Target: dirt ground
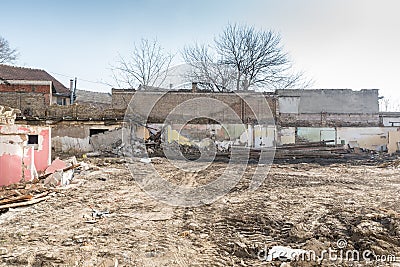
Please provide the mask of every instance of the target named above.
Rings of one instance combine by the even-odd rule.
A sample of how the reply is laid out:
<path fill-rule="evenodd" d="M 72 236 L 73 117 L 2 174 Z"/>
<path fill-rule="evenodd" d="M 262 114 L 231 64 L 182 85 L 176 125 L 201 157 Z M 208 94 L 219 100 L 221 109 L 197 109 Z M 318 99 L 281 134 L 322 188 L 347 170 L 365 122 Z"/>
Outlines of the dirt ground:
<path fill-rule="evenodd" d="M 400 171 L 395 164 L 380 165 L 340 163 L 323 166 L 315 163 L 283 164 L 274 164 L 262 186 L 255 191 L 246 190 L 257 164 L 249 164 L 243 178 L 228 194 L 211 204 L 193 208 L 176 207 L 158 202 L 141 190 L 121 159 L 104 159 L 86 159 L 94 168 L 75 175 L 74 184 L 65 189 L 52 189 L 55 193 L 54 197 L 29 207 L 12 209 L 0 215 L 0 266 L 322 266 L 400 266 Z M 226 162 L 215 163 L 205 171 L 192 175 L 186 175 L 169 164 L 165 158 L 155 158 L 153 163 L 158 171 L 174 182 L 195 185 L 214 179 L 226 168 Z M 316 252 L 317 258 L 286 262 L 282 259 L 267 263 L 265 252 L 274 246 L 282 246 Z M 135 161 L 134 168 L 138 170 L 135 174 L 144 179 L 153 172 L 149 164 Z M 369 252 L 359 260 L 351 261 L 339 255 L 348 251 Z M 323 250 L 335 249 L 336 257 L 320 257 Z M 106 211 L 97 218 L 92 217 L 93 210 Z"/>

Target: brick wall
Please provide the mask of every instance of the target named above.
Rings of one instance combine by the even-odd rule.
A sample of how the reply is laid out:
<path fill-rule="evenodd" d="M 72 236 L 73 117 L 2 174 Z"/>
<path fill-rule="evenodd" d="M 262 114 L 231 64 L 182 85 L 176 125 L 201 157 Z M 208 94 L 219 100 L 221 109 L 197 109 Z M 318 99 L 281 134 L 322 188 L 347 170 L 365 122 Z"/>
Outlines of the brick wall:
<path fill-rule="evenodd" d="M 133 96 L 136 91 L 135 90 L 121 89 L 114 89 L 113 87 L 112 92 L 112 108 L 116 109 L 125 110 L 127 107 Z"/>
<path fill-rule="evenodd" d="M 109 119 L 114 120 L 119 119 L 123 119 L 124 115 L 124 111 L 119 110 L 115 110 L 111 108 L 102 108 L 98 106 L 89 105 L 85 105 L 73 104 L 75 105 L 62 106 L 56 105 L 52 105 L 46 108 L 46 117 L 55 119 L 58 118 L 67 118 L 84 120 L 89 119 L 100 120 Z"/>
<path fill-rule="evenodd" d="M 14 108 L 20 109 L 23 116 L 44 116 L 47 106 L 50 105 L 50 85 L 40 85 L 18 84 L 0 84 L 0 105 L 8 106 Z"/>
<path fill-rule="evenodd" d="M 279 119 L 278 123 L 283 127 L 292 127 L 296 126 L 309 127 L 335 127 L 358 126 L 356 127 L 365 126 L 379 126 L 380 122 L 379 113 L 374 114 L 370 113 L 370 114 L 357 113 L 355 114 L 327 113 L 305 114 L 293 114 L 285 113 L 279 115 Z"/>
<path fill-rule="evenodd" d="M 7 106 L 21 110 L 21 116 L 57 119 L 63 118 L 84 119 L 123 119 L 125 110 L 115 110 L 111 108 L 103 108 L 99 106 L 87 105 L 74 105 L 62 106 L 54 104 L 52 105 L 49 104 L 49 94 L 26 92 L 18 93 L 20 92 L 0 92 L 0 105 Z"/>
<path fill-rule="evenodd" d="M 257 114 L 259 122 L 272 121 L 271 112 L 274 118 L 278 107 L 276 98 L 272 95 L 264 95 L 265 99 L 260 98 L 260 94 L 249 93 L 237 94 L 233 93 L 173 92 L 156 92 L 138 92 L 132 102 L 129 110 L 129 114 L 137 117 L 147 117 L 147 114 L 142 114 L 145 109 L 152 109 L 147 122 L 154 123 L 159 123 L 164 121 L 167 117 L 178 122 L 185 122 L 192 117 L 207 117 L 226 122 L 237 122 L 237 118 L 241 119 L 245 122 L 252 122 L 256 120 L 255 114 Z M 112 94 L 112 108 L 122 111 L 126 110 L 136 92 L 133 90 L 113 89 Z M 208 122 L 200 119 L 199 123 L 206 123 Z M 264 104 L 266 100 L 268 107 Z"/>
<path fill-rule="evenodd" d="M 23 93 L 21 92 L 33 93 L 37 93 L 50 94 L 50 89 L 51 89 L 50 85 L 43 85 L 23 84 L 6 84 L 2 83 L 4 84 L 0 84 L 0 92 L 16 92 Z"/>
<path fill-rule="evenodd" d="M 21 110 L 23 116 L 45 116 L 45 111 L 48 105 L 49 101 L 49 94 L 39 93 L 27 93 L 5 92 L 0 92 L 0 105 L 8 106 L 14 108 Z"/>

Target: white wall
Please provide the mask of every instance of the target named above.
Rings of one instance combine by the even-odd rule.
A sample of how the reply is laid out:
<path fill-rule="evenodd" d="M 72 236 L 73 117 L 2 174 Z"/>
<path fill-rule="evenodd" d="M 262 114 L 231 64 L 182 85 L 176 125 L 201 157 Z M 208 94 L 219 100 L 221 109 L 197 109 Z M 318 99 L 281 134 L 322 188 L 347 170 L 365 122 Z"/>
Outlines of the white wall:
<path fill-rule="evenodd" d="M 391 122 L 397 122 L 393 124 L 393 126 L 400 126 L 400 117 L 396 116 L 392 116 L 394 117 L 383 117 L 382 119 L 383 125 L 388 127 L 392 126 L 392 124 Z"/>
<path fill-rule="evenodd" d="M 345 144 L 357 142 L 359 147 L 368 149 L 382 151 L 380 150 L 385 149 L 388 143 L 388 132 L 393 131 L 393 127 L 337 127 L 337 140 L 339 145 L 343 139 Z"/>
<path fill-rule="evenodd" d="M 280 144 L 294 144 L 295 142 L 295 135 L 296 127 L 282 127 L 280 130 Z"/>
<path fill-rule="evenodd" d="M 279 112 L 282 113 L 286 113 L 295 114 L 299 113 L 299 109 L 300 97 L 293 97 L 289 96 L 287 97 L 281 96 L 283 97 L 279 97 L 278 101 L 279 105 Z"/>

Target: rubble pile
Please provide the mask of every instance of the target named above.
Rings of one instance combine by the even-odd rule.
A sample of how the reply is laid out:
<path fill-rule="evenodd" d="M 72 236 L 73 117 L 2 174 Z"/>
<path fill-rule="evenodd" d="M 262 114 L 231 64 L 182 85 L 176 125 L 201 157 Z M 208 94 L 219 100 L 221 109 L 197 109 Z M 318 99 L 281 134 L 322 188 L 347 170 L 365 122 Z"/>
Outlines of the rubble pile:
<path fill-rule="evenodd" d="M 304 141 L 293 144 L 286 144 L 273 147 L 264 147 L 258 148 L 248 147 L 244 144 L 237 144 L 232 141 L 222 141 L 206 138 L 197 141 L 187 140 L 183 142 L 172 141 L 168 142 L 162 140 L 162 134 L 165 129 L 156 129 L 145 125 L 141 125 L 148 129 L 149 136 L 145 139 L 133 137 L 128 133 L 124 132 L 124 128 L 120 128 L 91 136 L 90 140 L 95 151 L 85 154 L 90 157 L 148 157 L 173 157 L 174 155 L 179 158 L 182 154 L 186 159 L 193 160 L 198 160 L 203 154 L 208 160 L 211 156 L 220 161 L 229 161 L 232 157 L 233 152 L 237 158 L 239 152 L 243 157 L 248 159 L 253 162 L 257 162 L 260 158 L 260 154 L 265 152 L 273 155 L 276 162 L 288 161 L 297 162 L 308 162 L 314 160 L 333 162 L 345 162 L 349 160 L 364 160 L 370 158 L 375 162 L 374 157 L 382 158 L 385 153 L 381 153 L 348 145 L 335 145 L 333 140 L 327 140 L 316 142 L 310 142 Z M 122 135 L 126 135 L 124 140 L 122 140 Z"/>
<path fill-rule="evenodd" d="M 5 125 L 11 125 L 15 123 L 16 115 L 21 113 L 22 112 L 18 109 L 7 107 L 0 105 L 0 125 L 4 124 Z"/>
<path fill-rule="evenodd" d="M 0 188 L 0 213 L 6 212 L 11 208 L 21 207 L 29 205 L 34 204 L 47 199 L 50 193 L 48 189 L 42 184 L 35 182 L 26 182 L 18 184 L 13 184 L 8 186 L 4 186 Z"/>
<path fill-rule="evenodd" d="M 31 181 L 22 181 L 18 183 L 0 187 L 0 213 L 5 213 L 11 208 L 15 208 L 27 206 L 35 204 L 48 199 L 53 196 L 56 189 L 61 188 L 65 188 L 73 182 L 74 175 L 89 169 L 88 165 L 84 163 L 78 163 L 75 157 L 73 157 L 64 161 L 57 158 L 47 167 L 46 171 L 36 178 Z"/>
<path fill-rule="evenodd" d="M 277 146 L 275 156 L 277 158 L 288 158 L 292 157 L 299 158 L 343 158 L 343 155 L 352 152 L 346 148 L 342 145 L 327 145 L 334 140 L 327 140 L 329 141 L 313 142 L 307 142 Z"/>

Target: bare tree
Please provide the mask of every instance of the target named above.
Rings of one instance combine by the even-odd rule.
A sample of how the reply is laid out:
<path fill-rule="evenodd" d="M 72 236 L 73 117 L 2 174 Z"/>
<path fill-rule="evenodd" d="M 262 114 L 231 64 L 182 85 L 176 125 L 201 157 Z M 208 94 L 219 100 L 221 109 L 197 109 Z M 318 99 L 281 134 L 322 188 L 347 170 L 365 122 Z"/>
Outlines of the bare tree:
<path fill-rule="evenodd" d="M 112 67 L 112 69 L 115 81 L 121 86 L 121 84 L 130 88 L 134 88 L 138 85 L 145 89 L 148 86 L 154 87 L 155 86 L 160 86 L 164 81 L 168 73 L 168 69 L 172 61 L 173 55 L 164 52 L 163 48 L 160 45 L 157 40 L 142 39 L 139 44 L 134 44 L 133 52 L 127 57 L 119 56 L 119 60 L 116 67 Z"/>
<path fill-rule="evenodd" d="M 229 24 L 222 33 L 214 38 L 214 45 L 210 46 L 200 45 L 185 47 L 183 54 L 185 61 L 193 68 L 192 78 L 197 78 L 199 82 L 203 81 L 211 83 L 215 85 L 220 84 L 226 87 L 235 88 L 237 91 L 242 89 L 247 90 L 251 87 L 261 87 L 261 89 L 270 89 L 294 87 L 304 88 L 311 83 L 304 79 L 303 73 L 297 73 L 293 71 L 292 65 L 287 53 L 282 48 L 280 35 L 271 31 L 257 30 L 253 27 L 245 25 Z M 232 86 L 232 79 L 234 83 Z"/>
<path fill-rule="evenodd" d="M 302 77 L 302 73 L 290 73 L 292 66 L 287 54 L 282 48 L 280 35 L 272 31 L 257 30 L 253 27 L 245 25 L 229 24 L 218 37 L 215 38 L 216 47 L 217 51 L 223 59 L 223 63 L 236 69 L 236 90 L 242 88 L 246 90 L 251 86 L 256 86 L 260 85 L 269 88 L 285 88 L 293 86 L 300 81 Z"/>
<path fill-rule="evenodd" d="M 15 49 L 10 48 L 9 44 L 7 40 L 0 36 L 0 62 L 1 64 L 6 63 L 14 63 L 15 61 L 18 57 L 19 56 L 17 50 Z"/>
<path fill-rule="evenodd" d="M 186 74 L 186 78 L 191 81 L 195 81 L 199 83 L 204 87 L 208 89 L 222 92 L 224 91 L 228 91 L 234 83 L 235 79 L 234 69 L 218 60 L 215 54 L 211 51 L 210 47 L 204 44 L 196 44 L 192 46 L 185 46 L 182 55 L 185 61 L 190 67 L 190 71 Z"/>

